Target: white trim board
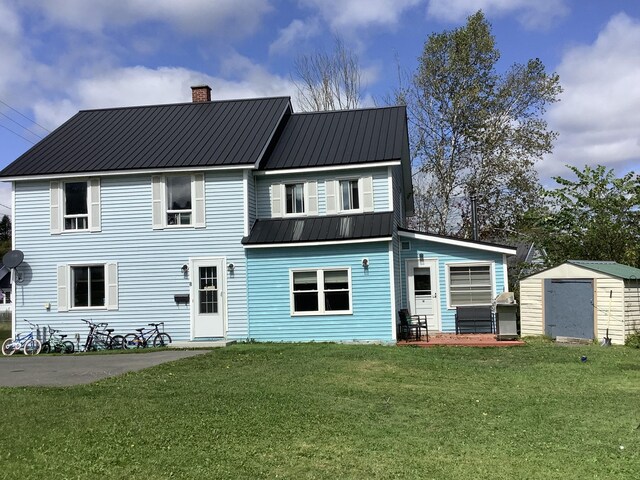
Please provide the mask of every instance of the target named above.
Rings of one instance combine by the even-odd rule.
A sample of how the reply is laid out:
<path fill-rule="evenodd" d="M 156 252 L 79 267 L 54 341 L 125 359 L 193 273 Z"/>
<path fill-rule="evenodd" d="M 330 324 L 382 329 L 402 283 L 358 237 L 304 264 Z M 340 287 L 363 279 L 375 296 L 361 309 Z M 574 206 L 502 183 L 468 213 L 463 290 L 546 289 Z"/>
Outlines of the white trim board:
<path fill-rule="evenodd" d="M 392 241 L 392 237 L 380 237 L 380 238 L 345 240 L 322 241 L 308 242 L 299 242 L 266 244 L 248 245 L 243 245 L 244 249 L 259 248 L 273 248 L 296 247 L 318 246 L 352 244 L 366 243 L 383 242 L 387 241 L 388 242 Z"/>
<path fill-rule="evenodd" d="M 318 167 L 299 168 L 260 170 L 253 173 L 256 175 L 280 175 L 293 174 L 308 173 L 328 171 L 347 170 L 365 169 L 397 165 L 401 165 L 401 161 L 388 161 L 384 162 L 372 162 L 347 165 L 330 165 Z"/>
<path fill-rule="evenodd" d="M 516 255 L 516 249 L 508 247 L 501 247 L 493 245 L 481 244 L 466 240 L 460 239 L 444 238 L 439 236 L 435 236 L 427 234 L 423 234 L 411 232 L 397 231 L 400 236 L 414 239 L 459 246 L 474 249 L 488 251 L 510 255 Z"/>

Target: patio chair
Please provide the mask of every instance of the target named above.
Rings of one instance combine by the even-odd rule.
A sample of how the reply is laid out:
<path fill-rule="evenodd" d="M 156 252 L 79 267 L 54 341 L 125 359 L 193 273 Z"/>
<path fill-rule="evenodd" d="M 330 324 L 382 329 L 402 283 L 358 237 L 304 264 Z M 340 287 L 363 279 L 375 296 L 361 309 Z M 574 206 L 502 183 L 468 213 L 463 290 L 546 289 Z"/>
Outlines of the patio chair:
<path fill-rule="evenodd" d="M 399 311 L 400 325 L 400 337 L 409 338 L 411 334 L 411 332 L 415 330 L 415 339 L 419 341 L 422 337 L 422 331 L 424 330 L 426 334 L 427 342 L 429 341 L 429 337 L 427 321 L 427 315 L 411 315 L 408 309 L 402 309 Z"/>

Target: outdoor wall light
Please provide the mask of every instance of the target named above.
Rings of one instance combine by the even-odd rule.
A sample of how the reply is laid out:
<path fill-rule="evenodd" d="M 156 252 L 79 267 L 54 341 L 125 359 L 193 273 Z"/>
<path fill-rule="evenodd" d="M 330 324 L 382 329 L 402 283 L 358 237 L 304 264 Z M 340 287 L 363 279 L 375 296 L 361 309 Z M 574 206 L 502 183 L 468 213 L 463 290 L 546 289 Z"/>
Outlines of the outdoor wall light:
<path fill-rule="evenodd" d="M 233 263 L 229 263 L 227 266 L 227 269 L 229 273 L 233 273 L 235 269 L 235 265 Z"/>
<path fill-rule="evenodd" d="M 368 258 L 363 258 L 362 261 L 362 267 L 366 269 L 367 268 L 368 268 L 370 263 L 369 262 Z"/>
<path fill-rule="evenodd" d="M 187 275 L 189 271 L 189 269 L 188 265 L 184 264 L 181 268 L 181 271 L 183 275 Z"/>

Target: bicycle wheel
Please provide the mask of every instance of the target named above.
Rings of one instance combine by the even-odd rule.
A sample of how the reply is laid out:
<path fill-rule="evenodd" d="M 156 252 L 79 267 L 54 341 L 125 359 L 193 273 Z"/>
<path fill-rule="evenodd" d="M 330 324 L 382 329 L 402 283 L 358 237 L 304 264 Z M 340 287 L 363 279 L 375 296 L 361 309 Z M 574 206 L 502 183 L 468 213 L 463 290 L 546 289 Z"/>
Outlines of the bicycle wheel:
<path fill-rule="evenodd" d="M 116 335 L 112 337 L 111 337 L 108 348 L 111 349 L 115 349 L 119 350 L 124 348 L 124 337 L 121 335 Z"/>
<path fill-rule="evenodd" d="M 40 351 L 42 346 L 40 341 L 36 339 L 30 339 L 25 342 L 23 349 L 23 351 L 25 355 L 37 355 Z"/>
<path fill-rule="evenodd" d="M 75 349 L 73 342 L 69 341 L 63 341 L 62 344 L 62 348 L 61 352 L 64 354 L 70 354 L 74 353 Z"/>
<path fill-rule="evenodd" d="M 138 335 L 136 334 L 131 333 L 124 336 L 123 344 L 123 348 L 125 349 L 138 348 L 142 346 L 142 342 Z"/>
<path fill-rule="evenodd" d="M 3 342 L 2 347 L 2 354 L 6 356 L 12 355 L 16 350 L 13 338 L 8 338 Z"/>
<path fill-rule="evenodd" d="M 49 341 L 46 341 L 42 343 L 42 344 L 40 353 L 47 354 L 51 352 L 51 345 Z"/>
<path fill-rule="evenodd" d="M 153 346 L 156 347 L 167 347 L 171 342 L 172 341 L 170 336 L 166 333 L 161 333 L 157 335 L 156 336 L 153 341 Z"/>

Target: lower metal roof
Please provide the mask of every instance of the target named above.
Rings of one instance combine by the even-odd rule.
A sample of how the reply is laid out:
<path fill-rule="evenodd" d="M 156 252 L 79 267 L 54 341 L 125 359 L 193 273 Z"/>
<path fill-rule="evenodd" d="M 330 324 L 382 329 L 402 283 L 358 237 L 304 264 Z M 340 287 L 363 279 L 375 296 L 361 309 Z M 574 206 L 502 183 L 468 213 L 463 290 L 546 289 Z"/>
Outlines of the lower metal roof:
<path fill-rule="evenodd" d="M 376 212 L 348 215 L 264 219 L 260 219 L 255 222 L 250 234 L 242 240 L 242 245 L 249 246 L 295 243 L 358 240 L 392 237 L 393 231 L 393 212 Z"/>

